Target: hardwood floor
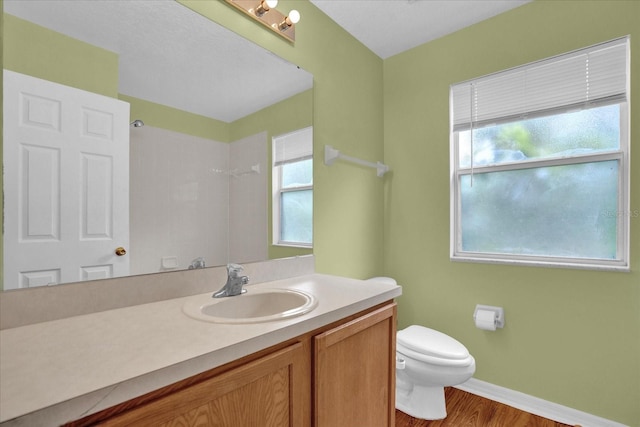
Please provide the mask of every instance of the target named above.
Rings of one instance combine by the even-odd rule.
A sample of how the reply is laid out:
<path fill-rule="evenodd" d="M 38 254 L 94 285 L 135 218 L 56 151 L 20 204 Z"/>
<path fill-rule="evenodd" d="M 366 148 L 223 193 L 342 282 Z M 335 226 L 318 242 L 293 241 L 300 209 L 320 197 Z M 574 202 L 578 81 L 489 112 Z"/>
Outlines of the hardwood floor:
<path fill-rule="evenodd" d="M 445 394 L 448 416 L 443 420 L 437 420 L 431 421 L 415 419 L 400 411 L 396 410 L 396 427 L 567 427 L 567 425 L 525 412 L 503 404 L 478 396 L 463 391 L 452 387 L 446 387 Z"/>

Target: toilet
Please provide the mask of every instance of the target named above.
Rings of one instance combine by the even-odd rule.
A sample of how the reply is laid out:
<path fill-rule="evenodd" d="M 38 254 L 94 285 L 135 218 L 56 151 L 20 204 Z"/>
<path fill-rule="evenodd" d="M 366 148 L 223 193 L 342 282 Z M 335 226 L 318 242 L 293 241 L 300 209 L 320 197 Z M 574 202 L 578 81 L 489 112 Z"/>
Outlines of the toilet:
<path fill-rule="evenodd" d="M 461 384 L 471 378 L 475 371 L 475 360 L 469 353 L 466 347 L 458 341 L 447 335 L 432 329 L 417 325 L 412 325 L 397 332 L 396 353 L 396 408 L 412 417 L 429 420 L 443 419 L 447 415 L 445 402 L 444 387 Z"/>
<path fill-rule="evenodd" d="M 396 409 L 416 418 L 431 420 L 443 419 L 447 415 L 445 402 L 444 387 L 456 385 L 463 383 L 472 377 L 475 371 L 475 360 L 464 345 L 450 336 L 432 329 L 417 325 L 412 325 L 396 333 Z M 367 280 L 396 285 L 395 279 L 388 277 L 375 277 Z"/>

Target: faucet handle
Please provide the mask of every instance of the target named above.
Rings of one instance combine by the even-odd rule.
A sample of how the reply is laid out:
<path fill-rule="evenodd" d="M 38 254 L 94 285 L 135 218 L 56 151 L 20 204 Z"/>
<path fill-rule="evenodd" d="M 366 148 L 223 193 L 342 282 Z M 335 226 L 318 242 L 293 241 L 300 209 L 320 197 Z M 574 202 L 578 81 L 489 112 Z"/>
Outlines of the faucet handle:
<path fill-rule="evenodd" d="M 202 257 L 198 257 L 193 260 L 189 266 L 188 269 L 192 269 L 205 268 L 205 259 Z"/>
<path fill-rule="evenodd" d="M 227 263 L 227 272 L 229 277 L 237 277 L 239 273 L 243 271 L 244 267 L 238 264 L 229 263 L 228 265 Z"/>

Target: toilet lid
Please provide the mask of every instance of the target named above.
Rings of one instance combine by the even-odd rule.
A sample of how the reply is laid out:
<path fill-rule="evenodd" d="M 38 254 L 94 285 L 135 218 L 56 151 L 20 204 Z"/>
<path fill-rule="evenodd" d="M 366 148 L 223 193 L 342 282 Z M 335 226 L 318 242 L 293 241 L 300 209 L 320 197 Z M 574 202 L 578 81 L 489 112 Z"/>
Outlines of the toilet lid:
<path fill-rule="evenodd" d="M 397 332 L 397 342 L 402 346 L 421 354 L 443 359 L 456 360 L 464 360 L 469 358 L 469 353 L 467 349 L 463 344 L 451 337 L 438 331 L 417 325 L 414 325 Z"/>

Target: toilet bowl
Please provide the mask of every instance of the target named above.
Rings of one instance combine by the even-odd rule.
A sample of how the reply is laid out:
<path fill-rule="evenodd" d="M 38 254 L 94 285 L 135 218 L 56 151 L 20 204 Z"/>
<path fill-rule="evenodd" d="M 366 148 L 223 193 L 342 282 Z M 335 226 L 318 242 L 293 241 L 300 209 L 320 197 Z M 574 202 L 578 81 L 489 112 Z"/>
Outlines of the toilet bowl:
<path fill-rule="evenodd" d="M 396 355 L 396 408 L 412 417 L 429 420 L 443 419 L 447 415 L 445 402 L 444 387 L 460 384 L 471 378 L 475 371 L 475 361 L 463 344 L 451 337 L 438 331 L 417 325 L 412 325 L 397 332 Z"/>

